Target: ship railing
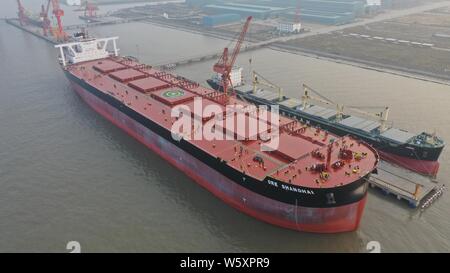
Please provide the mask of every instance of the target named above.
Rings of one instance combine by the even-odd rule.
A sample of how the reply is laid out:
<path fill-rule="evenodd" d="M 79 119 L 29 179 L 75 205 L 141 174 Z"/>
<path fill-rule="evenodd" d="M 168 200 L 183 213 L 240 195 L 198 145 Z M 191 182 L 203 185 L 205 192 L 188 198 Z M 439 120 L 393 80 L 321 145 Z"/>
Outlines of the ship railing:
<path fill-rule="evenodd" d="M 206 98 L 214 101 L 220 104 L 224 105 L 227 103 L 228 99 L 227 95 L 221 92 L 215 91 L 208 94 L 202 95 L 201 93 L 200 95 L 205 97 Z"/>
<path fill-rule="evenodd" d="M 288 133 L 290 135 L 304 139 L 312 143 L 316 144 L 320 146 L 324 146 L 325 144 L 324 143 L 304 134 L 308 128 L 308 126 L 301 123 L 301 127 L 298 127 L 299 122 L 297 121 L 293 121 L 291 122 L 280 126 L 280 131 Z"/>

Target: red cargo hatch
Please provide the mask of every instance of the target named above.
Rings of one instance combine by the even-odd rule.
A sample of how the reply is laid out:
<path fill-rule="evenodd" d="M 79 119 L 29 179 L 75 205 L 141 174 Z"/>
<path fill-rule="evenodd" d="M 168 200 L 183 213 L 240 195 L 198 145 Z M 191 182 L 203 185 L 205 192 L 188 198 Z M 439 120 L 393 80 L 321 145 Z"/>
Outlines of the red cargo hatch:
<path fill-rule="evenodd" d="M 303 155 L 308 153 L 317 148 L 321 148 L 321 146 L 314 144 L 307 140 L 300 137 L 289 135 L 284 133 L 280 135 L 278 145 L 278 149 L 272 152 L 272 153 L 276 154 L 281 157 L 290 161 L 296 160 Z M 265 147 L 265 143 L 261 146 Z M 270 148 L 269 146 L 266 148 Z"/>
<path fill-rule="evenodd" d="M 125 68 L 127 67 L 119 63 L 109 60 L 101 60 L 103 61 L 99 61 L 94 65 L 93 66 L 94 69 L 102 73 L 108 73 L 120 70 Z"/>
<path fill-rule="evenodd" d="M 111 73 L 109 76 L 116 80 L 120 81 L 121 82 L 128 82 L 134 80 L 141 79 L 147 77 L 147 75 L 137 70 L 133 69 L 123 69 L 125 70 L 121 70 Z"/>
<path fill-rule="evenodd" d="M 143 93 L 151 92 L 154 91 L 167 88 L 170 86 L 168 83 L 152 77 L 148 77 L 143 79 L 135 80 L 129 83 L 128 85 L 133 88 Z"/>

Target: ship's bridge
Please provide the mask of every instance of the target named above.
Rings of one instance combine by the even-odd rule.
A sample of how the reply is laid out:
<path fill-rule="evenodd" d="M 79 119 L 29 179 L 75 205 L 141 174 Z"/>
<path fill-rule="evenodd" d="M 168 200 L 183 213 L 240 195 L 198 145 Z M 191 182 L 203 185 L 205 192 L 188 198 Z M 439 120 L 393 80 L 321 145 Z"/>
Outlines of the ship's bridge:
<path fill-rule="evenodd" d="M 69 43 L 55 45 L 55 48 L 60 48 L 60 60 L 63 66 L 65 66 L 68 64 L 74 64 L 82 62 L 100 59 L 106 58 L 112 55 L 118 56 L 119 49 L 117 47 L 116 41 L 119 37 L 110 37 L 112 38 L 94 39 L 85 39 L 81 41 Z M 110 42 L 112 42 L 113 52 L 109 52 L 107 48 Z"/>

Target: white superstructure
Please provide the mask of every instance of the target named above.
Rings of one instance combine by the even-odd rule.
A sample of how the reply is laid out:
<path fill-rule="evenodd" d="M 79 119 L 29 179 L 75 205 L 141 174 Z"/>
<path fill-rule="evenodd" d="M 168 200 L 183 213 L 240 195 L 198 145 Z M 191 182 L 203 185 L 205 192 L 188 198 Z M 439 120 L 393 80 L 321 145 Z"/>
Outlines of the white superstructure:
<path fill-rule="evenodd" d="M 243 85 L 243 81 L 242 74 L 243 68 L 241 67 L 233 67 L 230 73 L 230 77 L 232 86 L 235 87 Z M 219 73 L 218 73 L 213 76 L 213 79 L 216 83 L 221 84 L 222 80 L 222 75 Z"/>
<path fill-rule="evenodd" d="M 302 27 L 301 23 L 287 22 L 281 22 L 280 24 L 279 22 L 278 28 L 277 28 L 279 32 L 286 33 L 300 32 L 302 28 Z"/>
<path fill-rule="evenodd" d="M 55 45 L 55 48 L 60 48 L 60 60 L 63 65 L 71 64 L 105 58 L 111 56 L 111 55 L 118 56 L 119 49 L 117 47 L 116 41 L 119 37 L 109 37 L 111 38 L 93 39 L 87 39 L 77 42 L 68 43 Z M 107 49 L 109 42 L 112 42 L 113 52 L 109 52 Z"/>

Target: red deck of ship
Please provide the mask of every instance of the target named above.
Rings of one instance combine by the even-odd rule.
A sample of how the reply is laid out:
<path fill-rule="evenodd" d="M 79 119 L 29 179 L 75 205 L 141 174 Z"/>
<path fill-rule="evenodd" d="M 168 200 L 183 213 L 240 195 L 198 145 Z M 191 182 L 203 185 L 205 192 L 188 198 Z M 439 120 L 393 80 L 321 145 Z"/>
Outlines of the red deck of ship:
<path fill-rule="evenodd" d="M 252 140 L 194 140 L 195 129 L 192 133 L 190 142 L 211 155 L 226 161 L 232 167 L 260 180 L 268 176 L 295 185 L 314 188 L 323 187 L 333 187 L 349 184 L 372 171 L 378 159 L 376 152 L 370 147 L 350 137 L 340 138 L 336 136 L 280 115 L 279 144 L 277 151 L 261 151 L 267 143 L 260 139 Z M 214 104 L 218 105 L 223 112 L 224 120 L 227 116 L 222 94 L 177 76 L 122 58 L 110 58 L 81 63 L 69 66 L 68 70 L 77 77 L 83 79 L 99 90 L 116 98 L 137 112 L 170 130 L 177 118 L 171 117 L 172 106 L 180 104 L 178 100 L 183 100 L 182 104 L 192 108 L 194 104 L 194 97 L 202 97 L 203 106 Z M 312 171 L 313 164 L 327 164 L 328 150 L 331 144 L 330 164 L 342 160 L 339 156 L 340 149 L 345 147 L 353 152 L 354 156 L 350 159 L 345 160 L 345 166 L 338 168 L 329 168 L 323 172 Z M 234 97 L 229 97 L 226 104 L 249 106 L 249 104 Z M 162 96 L 165 91 L 180 91 L 184 94 L 169 98 Z M 324 158 L 311 155 L 314 150 L 325 156 Z M 262 159 L 262 163 L 254 158 Z M 205 124 L 212 121 L 204 120 Z M 260 122 L 270 123 L 261 119 Z"/>

